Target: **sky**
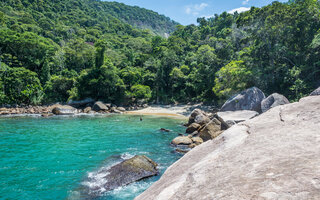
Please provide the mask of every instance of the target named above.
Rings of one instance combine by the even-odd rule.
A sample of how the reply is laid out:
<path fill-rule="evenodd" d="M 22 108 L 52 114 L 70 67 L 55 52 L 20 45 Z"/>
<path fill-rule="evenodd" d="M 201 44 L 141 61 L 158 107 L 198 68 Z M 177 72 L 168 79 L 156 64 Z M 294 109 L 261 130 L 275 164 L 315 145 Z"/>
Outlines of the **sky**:
<path fill-rule="evenodd" d="M 236 9 L 239 12 L 248 10 L 251 6 L 260 7 L 267 5 L 273 2 L 275 0 L 115 0 L 115 1 L 124 3 L 128 5 L 133 5 L 145 8 L 152 10 L 169 17 L 179 23 L 183 25 L 196 24 L 197 18 L 202 17 L 209 17 L 215 14 L 219 14 L 225 11 L 230 12 L 234 12 Z M 277 0 L 280 2 L 287 2 L 287 0 Z"/>

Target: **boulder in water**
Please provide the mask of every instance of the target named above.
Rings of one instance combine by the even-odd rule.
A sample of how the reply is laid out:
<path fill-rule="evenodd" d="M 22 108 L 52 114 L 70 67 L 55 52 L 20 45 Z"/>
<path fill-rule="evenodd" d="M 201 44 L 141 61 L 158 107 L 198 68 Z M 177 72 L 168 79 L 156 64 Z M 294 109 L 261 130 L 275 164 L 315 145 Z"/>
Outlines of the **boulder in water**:
<path fill-rule="evenodd" d="M 52 109 L 52 113 L 56 115 L 72 115 L 77 113 L 77 109 L 73 108 L 75 107 L 64 105 L 57 105 Z"/>
<path fill-rule="evenodd" d="M 236 95 L 227 100 L 220 110 L 221 112 L 228 111 L 247 110 L 252 110 L 261 113 L 261 103 L 264 98 L 265 100 L 265 96 L 264 94 L 260 89 L 256 87 L 252 87 L 252 88 L 247 89 Z"/>
<path fill-rule="evenodd" d="M 284 96 L 280 94 L 276 93 L 273 94 L 269 96 L 261 102 L 261 108 L 262 112 L 265 112 L 272 108 L 280 105 L 284 105 L 290 103 L 288 99 Z"/>
<path fill-rule="evenodd" d="M 87 192 L 92 199 L 99 196 L 103 194 L 101 193 L 107 192 L 112 190 L 129 184 L 149 177 L 154 176 L 158 174 L 157 164 L 152 160 L 146 156 L 142 155 L 137 155 L 132 158 L 125 160 L 120 163 L 108 168 L 104 168 L 94 175 L 98 178 L 92 177 L 88 177 L 90 182 L 90 178 L 94 180 L 99 182 L 97 183 L 87 185 L 89 187 Z"/>
<path fill-rule="evenodd" d="M 189 145 L 193 143 L 193 142 L 189 137 L 185 136 L 180 136 L 175 138 L 174 138 L 171 143 L 174 145 Z"/>

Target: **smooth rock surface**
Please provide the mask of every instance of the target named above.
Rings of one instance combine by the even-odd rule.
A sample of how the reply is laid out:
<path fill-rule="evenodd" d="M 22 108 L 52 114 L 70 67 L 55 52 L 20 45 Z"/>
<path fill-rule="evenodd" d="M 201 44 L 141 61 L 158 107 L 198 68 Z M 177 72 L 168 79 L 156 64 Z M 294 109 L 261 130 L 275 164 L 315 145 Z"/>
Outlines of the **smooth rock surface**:
<path fill-rule="evenodd" d="M 174 145 L 188 145 L 194 142 L 188 137 L 186 136 L 180 136 L 175 138 L 174 138 L 171 143 Z"/>
<path fill-rule="evenodd" d="M 52 113 L 56 115 L 72 115 L 77 113 L 77 109 L 74 108 L 74 107 L 66 105 L 57 105 L 52 109 Z"/>
<path fill-rule="evenodd" d="M 284 96 L 280 94 L 276 93 L 273 93 L 273 94 L 269 96 L 261 102 L 261 108 L 262 112 L 265 112 L 274 107 L 281 105 L 289 104 L 290 103 L 288 99 Z"/>
<path fill-rule="evenodd" d="M 215 139 L 204 143 L 196 147 L 166 170 L 163 176 L 147 190 L 135 199 L 138 200 L 174 200 L 189 199 L 206 200 L 210 199 L 229 200 L 266 199 L 315 200 L 320 198 L 320 100 L 320 96 L 302 98 L 299 103 L 288 104 L 276 107 L 255 118 L 231 127 Z"/>
<path fill-rule="evenodd" d="M 261 103 L 262 101 L 265 97 L 264 93 L 258 88 L 257 87 L 254 87 L 247 89 L 236 95 L 227 100 L 220 110 L 221 112 L 228 111 L 247 110 L 252 110 L 261 113 Z"/>
<path fill-rule="evenodd" d="M 311 93 L 310 96 L 316 96 L 320 95 L 320 87 L 318 88 Z"/>
<path fill-rule="evenodd" d="M 259 115 L 259 113 L 255 111 L 245 110 L 242 110 L 238 111 L 234 111 L 218 112 L 217 115 L 222 118 L 225 122 L 229 124 L 232 120 L 233 121 L 236 123 L 242 122 L 253 118 Z"/>
<path fill-rule="evenodd" d="M 158 174 L 157 165 L 156 163 L 146 156 L 142 155 L 138 155 L 126 160 L 122 162 L 104 170 L 98 171 L 101 175 L 101 182 L 105 182 L 105 184 L 98 187 L 92 187 L 88 193 L 91 194 L 92 200 L 96 197 L 101 195 L 101 191 L 106 192 L 129 184 Z"/>
<path fill-rule="evenodd" d="M 93 105 L 92 110 L 97 112 L 102 111 L 107 111 L 108 109 L 108 108 L 103 102 L 99 101 L 97 102 Z"/>

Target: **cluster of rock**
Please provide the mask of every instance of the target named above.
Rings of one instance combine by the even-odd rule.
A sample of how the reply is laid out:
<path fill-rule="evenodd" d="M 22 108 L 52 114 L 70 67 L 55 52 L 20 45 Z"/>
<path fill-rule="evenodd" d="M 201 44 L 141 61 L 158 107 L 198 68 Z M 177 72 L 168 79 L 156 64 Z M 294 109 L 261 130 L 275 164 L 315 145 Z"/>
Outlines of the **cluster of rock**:
<path fill-rule="evenodd" d="M 167 169 L 162 178 L 135 199 L 139 200 L 155 199 L 162 200 L 185 199 L 266 199 L 320 199 L 320 156 L 320 148 L 319 144 L 320 138 L 320 96 L 313 95 L 304 98 L 297 102 L 275 107 L 254 118 L 233 126 L 214 139 L 204 143 L 192 150 Z"/>
<path fill-rule="evenodd" d="M 110 113 L 122 113 L 126 111 L 132 110 L 136 110 L 144 108 L 148 106 L 146 103 L 140 106 L 132 106 L 126 107 L 117 106 L 113 104 L 109 103 L 104 103 L 100 101 L 95 102 L 94 100 L 90 99 L 86 99 L 79 101 L 71 101 L 66 105 L 57 104 L 46 106 L 20 106 L 22 107 L 17 106 L 11 107 L 13 106 L 8 106 L 0 108 L 0 115 L 6 115 L 29 114 L 39 114 L 45 117 L 53 115 L 72 115 L 82 113 L 91 114 L 95 114 L 99 113 L 103 114 Z"/>
<path fill-rule="evenodd" d="M 31 106 L 21 107 L 15 106 L 17 107 L 4 107 L 0 108 L 0 115 L 6 115 L 23 114 L 40 114 L 47 113 L 51 112 L 50 108 L 46 106 Z"/>
<path fill-rule="evenodd" d="M 223 131 L 236 124 L 253 118 L 261 114 L 266 112 L 272 108 L 282 105 L 289 104 L 289 100 L 284 96 L 275 92 L 266 98 L 265 94 L 257 87 L 253 87 L 243 91 L 227 100 L 221 108 L 220 111 L 213 114 L 206 113 L 196 108 L 190 115 L 189 120 L 187 124 L 186 135 L 182 135 L 173 139 L 171 143 L 176 146 L 186 146 L 189 148 L 194 148 L 202 143 L 215 138 L 220 135 Z M 320 93 L 320 88 L 311 93 L 310 96 L 319 95 Z M 177 148 L 178 152 L 183 152 L 183 153 L 187 152 Z"/>
<path fill-rule="evenodd" d="M 187 126 L 186 133 L 188 135 L 176 137 L 172 140 L 171 144 L 178 146 L 179 145 L 184 145 L 190 147 L 188 148 L 193 148 L 201 144 L 206 141 L 210 140 L 216 137 L 222 133 L 225 130 L 229 128 L 229 125 L 221 118 L 217 115 L 211 115 L 202 111 L 198 109 L 195 109 L 191 114 L 188 123 L 185 125 Z"/>

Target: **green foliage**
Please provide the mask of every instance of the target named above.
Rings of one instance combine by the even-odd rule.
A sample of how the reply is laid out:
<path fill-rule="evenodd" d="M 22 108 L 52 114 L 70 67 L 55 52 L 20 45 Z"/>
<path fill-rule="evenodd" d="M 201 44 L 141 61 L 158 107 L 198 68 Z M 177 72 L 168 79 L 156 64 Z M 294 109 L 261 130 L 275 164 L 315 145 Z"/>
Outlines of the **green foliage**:
<path fill-rule="evenodd" d="M 251 71 L 246 67 L 244 61 L 233 61 L 228 64 L 220 69 L 216 74 L 215 85 L 213 88 L 213 92 L 219 97 L 223 99 L 224 99 L 228 98 L 233 95 L 237 92 L 243 90 L 252 86 L 252 81 L 253 75 Z"/>
<path fill-rule="evenodd" d="M 127 96 L 137 99 L 141 99 L 148 100 L 150 99 L 152 95 L 150 87 L 148 86 L 137 84 L 139 85 L 133 85 L 130 90 L 131 91 L 127 93 Z"/>
<path fill-rule="evenodd" d="M 10 76 L 15 77 L 8 82 L 6 73 L 2 70 L 0 84 L 0 102 L 5 103 L 30 103 L 41 102 L 41 83 L 44 87 L 45 97 L 43 103 L 81 99 L 88 97 L 116 103 L 128 103 L 133 98 L 137 99 L 141 98 L 160 103 L 189 102 L 203 102 L 216 103 L 248 87 L 257 86 L 267 94 L 275 92 L 282 93 L 291 100 L 295 100 L 309 93 L 313 88 L 318 87 L 320 74 L 320 6 L 317 0 L 297 0 L 286 3 L 275 2 L 262 8 L 252 8 L 247 12 L 231 14 L 225 12 L 208 19 L 198 18 L 199 25 L 181 26 L 165 17 L 151 11 L 118 3 L 92 0 L 39 1 L 29 0 L 0 0 L 0 61 L 10 67 Z M 160 37 L 166 33 L 171 33 L 170 38 Z M 6 86 L 9 82 L 13 84 L 11 89 Z M 26 78 L 26 74 L 32 75 L 30 80 Z M 140 30 L 147 27 L 152 30 Z"/>
<path fill-rule="evenodd" d="M 6 102 L 2 103 L 13 103 L 22 104 L 20 103 L 29 104 L 36 104 L 40 103 L 43 97 L 42 88 L 39 79 L 37 78 L 37 74 L 27 69 L 23 68 L 12 68 L 1 71 L 2 77 L 1 76 L 2 87 L 3 91 L 1 96 L 3 97 L 5 95 Z"/>

